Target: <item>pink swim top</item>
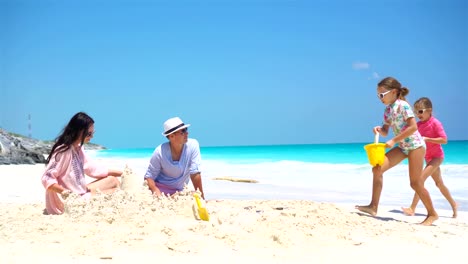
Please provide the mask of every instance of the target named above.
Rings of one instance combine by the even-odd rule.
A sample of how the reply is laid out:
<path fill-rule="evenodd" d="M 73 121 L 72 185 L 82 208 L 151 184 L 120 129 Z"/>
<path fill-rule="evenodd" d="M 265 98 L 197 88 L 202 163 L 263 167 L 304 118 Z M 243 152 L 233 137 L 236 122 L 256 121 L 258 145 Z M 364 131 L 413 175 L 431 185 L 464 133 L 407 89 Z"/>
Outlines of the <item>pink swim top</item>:
<path fill-rule="evenodd" d="M 424 121 L 420 121 L 417 123 L 418 127 L 418 130 L 423 137 L 436 138 L 442 137 L 443 138 L 447 138 L 446 134 L 442 125 L 440 121 L 435 118 L 431 116 L 428 120 Z M 444 153 L 441 145 L 434 143 L 426 142 L 426 154 L 425 159 L 429 161 L 434 158 L 444 158 Z"/>

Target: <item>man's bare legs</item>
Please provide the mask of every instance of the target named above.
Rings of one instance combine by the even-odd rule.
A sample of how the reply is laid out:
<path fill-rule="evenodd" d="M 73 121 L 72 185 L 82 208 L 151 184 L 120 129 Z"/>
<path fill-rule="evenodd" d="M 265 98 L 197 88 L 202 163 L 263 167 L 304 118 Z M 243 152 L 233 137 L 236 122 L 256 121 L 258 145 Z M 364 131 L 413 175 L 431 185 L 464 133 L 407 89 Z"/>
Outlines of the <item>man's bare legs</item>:
<path fill-rule="evenodd" d="M 372 168 L 373 176 L 372 195 L 372 199 L 370 204 L 366 206 L 360 205 L 356 205 L 355 208 L 362 212 L 375 216 L 377 214 L 380 197 L 382 191 L 383 183 L 383 173 L 389 169 L 393 167 L 402 161 L 406 156 L 401 150 L 400 148 L 396 147 L 387 152 L 385 156 L 384 162 L 381 166 L 377 166 Z"/>
<path fill-rule="evenodd" d="M 433 222 L 439 218 L 433 206 L 431 198 L 428 191 L 424 188 L 424 178 L 422 177 L 423 169 L 424 162 L 425 148 L 421 147 L 410 151 L 408 155 L 408 162 L 409 172 L 410 184 L 413 189 L 417 193 L 427 210 L 427 216 L 425 220 L 420 224 L 425 225 L 432 225 Z"/>

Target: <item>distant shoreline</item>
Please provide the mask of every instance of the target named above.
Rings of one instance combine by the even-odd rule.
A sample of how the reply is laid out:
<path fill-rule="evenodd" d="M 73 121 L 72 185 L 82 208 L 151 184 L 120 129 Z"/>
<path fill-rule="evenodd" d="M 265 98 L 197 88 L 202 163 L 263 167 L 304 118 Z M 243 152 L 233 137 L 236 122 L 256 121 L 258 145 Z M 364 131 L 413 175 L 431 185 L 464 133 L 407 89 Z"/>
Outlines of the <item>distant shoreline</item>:
<path fill-rule="evenodd" d="M 220 147 L 208 146 L 201 146 L 201 152 L 204 159 L 214 159 L 219 160 L 224 158 L 232 161 L 241 160 L 254 162 L 257 160 L 271 161 L 273 162 L 283 160 L 293 160 L 307 162 L 323 163 L 340 164 L 344 163 L 357 164 L 365 164 L 368 162 L 366 154 L 363 148 L 365 144 L 357 143 L 346 143 L 344 144 L 314 144 L 292 145 L 271 145 L 249 146 L 224 146 Z M 454 164 L 463 165 L 468 165 L 468 154 L 465 149 L 468 149 L 468 141 L 449 141 L 449 143 L 443 146 L 445 154 L 445 158 L 444 165 Z M 110 148 L 96 153 L 98 157 L 109 158 L 115 157 L 128 158 L 133 158 L 150 157 L 156 146 L 147 148 Z"/>

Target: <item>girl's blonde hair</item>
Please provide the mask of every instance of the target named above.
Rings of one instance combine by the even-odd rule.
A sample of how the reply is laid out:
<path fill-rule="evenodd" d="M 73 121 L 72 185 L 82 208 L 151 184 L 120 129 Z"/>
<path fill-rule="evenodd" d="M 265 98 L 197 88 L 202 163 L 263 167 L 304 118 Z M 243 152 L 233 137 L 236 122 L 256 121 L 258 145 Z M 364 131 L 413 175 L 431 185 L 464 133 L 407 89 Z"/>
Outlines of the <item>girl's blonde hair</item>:
<path fill-rule="evenodd" d="M 430 99 L 426 97 L 422 97 L 415 101 L 413 106 L 415 107 L 415 108 L 419 106 L 419 107 L 427 109 L 429 108 L 432 109 L 432 103 Z"/>

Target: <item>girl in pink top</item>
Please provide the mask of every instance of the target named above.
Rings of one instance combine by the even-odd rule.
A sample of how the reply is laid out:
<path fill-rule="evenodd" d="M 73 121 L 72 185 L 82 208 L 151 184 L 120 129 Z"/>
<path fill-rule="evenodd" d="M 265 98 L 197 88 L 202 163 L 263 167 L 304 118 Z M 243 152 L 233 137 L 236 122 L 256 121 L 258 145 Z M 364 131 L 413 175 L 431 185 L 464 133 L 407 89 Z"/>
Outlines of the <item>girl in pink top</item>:
<path fill-rule="evenodd" d="M 424 97 L 417 100 L 414 104 L 414 108 L 418 118 L 420 121 L 417 123 L 419 131 L 426 143 L 427 148 L 425 157 L 426 167 L 424 168 L 422 176 L 424 181 L 431 175 L 436 185 L 444 196 L 447 199 L 451 206 L 453 211 L 453 218 L 457 218 L 457 205 L 446 186 L 445 186 L 441 176 L 440 166 L 444 158 L 444 153 L 441 144 L 447 144 L 447 137 L 441 122 L 432 116 L 432 103 L 429 98 Z M 415 193 L 411 206 L 408 208 L 402 208 L 403 212 L 407 215 L 413 216 L 417 205 L 419 201 L 419 196 Z"/>
<path fill-rule="evenodd" d="M 94 134 L 94 120 L 85 113 L 79 112 L 73 116 L 58 138 L 56 140 L 47 159 L 47 166 L 42 178 L 42 183 L 46 190 L 46 210 L 48 214 L 62 214 L 64 211 L 64 201 L 71 192 L 76 193 L 87 199 L 98 190 L 105 193 L 114 191 L 119 186 L 120 182 L 115 176 L 121 176 L 122 172 L 118 170 L 110 170 L 100 164 L 95 163 L 89 160 L 83 151 L 82 145 L 90 141 Z M 85 178 L 85 174 L 98 179 L 96 181 L 86 184 Z"/>

